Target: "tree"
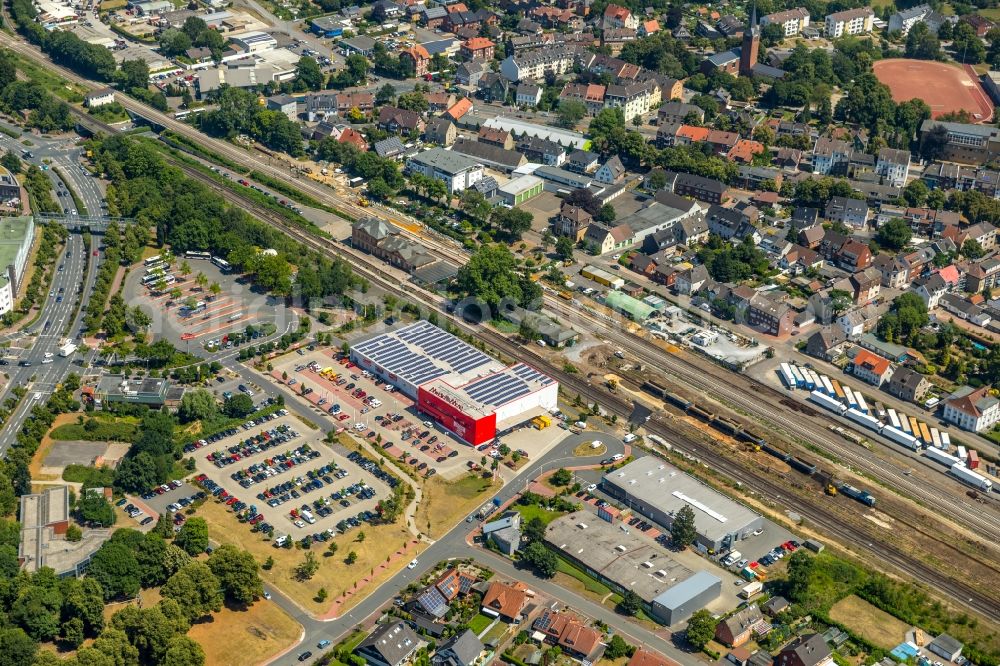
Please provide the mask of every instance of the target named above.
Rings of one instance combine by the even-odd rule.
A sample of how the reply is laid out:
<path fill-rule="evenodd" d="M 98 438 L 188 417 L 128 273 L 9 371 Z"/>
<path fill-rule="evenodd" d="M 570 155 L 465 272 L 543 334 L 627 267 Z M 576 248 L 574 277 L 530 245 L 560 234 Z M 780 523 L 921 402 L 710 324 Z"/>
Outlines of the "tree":
<path fill-rule="evenodd" d="M 218 415 L 218 410 L 215 397 L 208 391 L 204 389 L 198 389 L 191 391 L 185 391 L 178 409 L 178 416 L 181 423 L 189 423 L 198 420 L 206 420 Z"/>
<path fill-rule="evenodd" d="M 642 608 L 642 600 L 633 590 L 626 590 L 621 599 L 617 607 L 618 612 L 630 616 L 636 616 Z"/>
<path fill-rule="evenodd" d="M 175 539 L 175 544 L 191 556 L 195 556 L 204 553 L 209 544 L 208 531 L 207 522 L 203 518 L 195 517 L 187 520 L 181 528 Z"/>
<path fill-rule="evenodd" d="M 113 507 L 111 505 L 103 495 L 96 492 L 86 492 L 87 488 L 77 503 L 77 512 L 81 520 L 88 525 L 104 527 L 109 527 L 114 524 L 116 519 Z"/>
<path fill-rule="evenodd" d="M 522 533 L 525 540 L 529 543 L 540 542 L 544 540 L 546 525 L 537 515 L 527 521 L 523 526 Z"/>
<path fill-rule="evenodd" d="M 949 141 L 949 136 L 948 131 L 942 124 L 936 124 L 929 129 L 923 136 L 920 146 L 920 153 L 923 158 L 929 161 L 934 161 L 940 158 L 944 153 Z"/>
<path fill-rule="evenodd" d="M 840 289 L 832 289 L 829 294 L 831 301 L 831 307 L 835 315 L 838 316 L 849 308 L 853 302 L 853 294 L 847 291 Z"/>
<path fill-rule="evenodd" d="M 243 418 L 254 411 L 254 406 L 252 398 L 242 393 L 237 393 L 226 399 L 223 404 L 223 413 L 232 418 Z"/>
<path fill-rule="evenodd" d="M 803 551 L 799 550 L 790 557 L 787 568 L 788 580 L 787 590 L 788 596 L 793 602 L 802 603 L 808 602 L 814 564 L 814 559 Z"/>
<path fill-rule="evenodd" d="M 0 159 L 0 164 L 7 169 L 13 174 L 18 174 L 21 172 L 22 164 L 18 155 L 13 152 L 6 152 Z"/>
<path fill-rule="evenodd" d="M 221 286 L 217 282 L 213 282 L 209 287 L 209 292 L 212 294 L 213 298 L 218 296 L 221 291 Z"/>
<path fill-rule="evenodd" d="M 611 203 L 605 203 L 600 209 L 595 219 L 600 222 L 607 224 L 613 222 L 616 218 L 616 211 L 614 207 Z"/>
<path fill-rule="evenodd" d="M 172 598 L 178 603 L 190 622 L 194 622 L 204 616 L 222 610 L 223 594 L 219 581 L 205 562 L 191 562 L 172 575 L 161 588 L 161 595 L 166 598 Z"/>
<path fill-rule="evenodd" d="M 395 88 L 390 84 L 387 83 L 378 89 L 375 98 L 375 106 L 383 106 L 390 105 L 394 102 L 396 94 Z"/>
<path fill-rule="evenodd" d="M 915 179 L 905 186 L 902 192 L 902 199 L 907 206 L 914 207 L 920 207 L 925 204 L 929 191 L 927 185 L 920 179 Z M 923 25 L 922 23 L 917 25 Z"/>
<path fill-rule="evenodd" d="M 358 557 L 357 553 L 354 551 L 350 551 L 345 559 L 345 563 L 349 565 L 353 564 L 357 561 Z"/>
<path fill-rule="evenodd" d="M 558 564 L 557 556 L 540 541 L 534 541 L 522 550 L 522 559 L 531 565 L 534 569 L 537 575 L 544 578 L 550 578 L 556 574 Z"/>
<path fill-rule="evenodd" d="M 937 36 L 930 30 L 925 22 L 922 21 L 912 26 L 907 35 L 905 53 L 908 58 L 931 60 L 941 59 L 942 57 L 940 42 Z"/>
<path fill-rule="evenodd" d="M 304 90 L 319 91 L 323 86 L 325 81 L 325 77 L 316 60 L 311 57 L 303 56 L 298 60 L 296 71 L 296 84 L 299 89 Z"/>
<path fill-rule="evenodd" d="M 162 662 L 162 666 L 204 666 L 205 662 L 205 655 L 202 647 L 194 640 L 184 635 L 178 635 L 170 639 L 165 656 Z"/>
<path fill-rule="evenodd" d="M 612 637 L 608 643 L 603 657 L 611 660 L 615 660 L 626 656 L 630 657 L 635 653 L 636 648 L 630 645 L 616 633 Z"/>
<path fill-rule="evenodd" d="M 708 642 L 714 638 L 717 622 L 709 611 L 702 609 L 695 612 L 689 619 L 685 634 L 688 641 L 698 649 L 702 649 Z"/>
<path fill-rule="evenodd" d="M 572 473 L 568 470 L 564 468 L 560 468 L 555 472 L 554 472 L 551 478 L 551 482 L 556 485 L 563 486 L 569 485 L 572 481 Z"/>
<path fill-rule="evenodd" d="M 22 589 L 11 605 L 9 611 L 9 618 L 14 625 L 19 626 L 32 638 L 39 641 L 47 641 L 52 640 L 59 634 L 62 599 L 61 595 L 56 587 L 47 585 L 36 579 L 33 584 Z"/>
<path fill-rule="evenodd" d="M 985 255 L 985 251 L 980 243 L 976 239 L 968 238 L 963 243 L 961 250 L 961 254 L 966 258 L 972 260 L 976 260 L 981 258 Z"/>
<path fill-rule="evenodd" d="M 488 219 L 493 208 L 482 193 L 472 188 L 468 188 L 462 192 L 460 203 L 461 210 L 478 225 L 483 225 Z"/>
<path fill-rule="evenodd" d="M 556 241 L 555 248 L 556 253 L 559 258 L 565 261 L 569 261 L 573 259 L 574 254 L 574 244 L 571 238 L 567 236 L 561 236 Z"/>
<path fill-rule="evenodd" d="M 221 587 L 226 598 L 238 604 L 247 605 L 251 604 L 255 598 L 263 596 L 263 584 L 259 574 L 259 565 L 250 553 L 228 544 L 224 544 L 215 549 L 209 558 L 208 563 L 209 567 L 219 580 Z"/>
<path fill-rule="evenodd" d="M 79 648 L 83 643 L 85 639 L 83 621 L 77 617 L 70 617 L 62 626 L 62 640 L 73 649 Z"/>
<path fill-rule="evenodd" d="M 908 223 L 904 220 L 900 218 L 894 218 L 880 226 L 876 235 L 876 239 L 881 246 L 896 251 L 900 250 L 908 244 L 912 236 L 912 231 Z"/>
<path fill-rule="evenodd" d="M 510 299 L 523 307 L 527 306 L 541 297 L 541 288 L 517 269 L 516 262 L 508 247 L 497 244 L 485 244 L 477 248 L 467 263 L 460 268 L 456 280 L 458 290 L 465 295 L 478 297 L 494 310 L 503 298 Z"/>
<path fill-rule="evenodd" d="M 977 64 L 983 62 L 986 57 L 986 47 L 976 33 L 975 29 L 969 24 L 965 22 L 960 22 L 953 27 L 952 42 L 952 49 L 958 61 L 969 64 Z"/>
<path fill-rule="evenodd" d="M 38 649 L 37 642 L 30 637 L 20 628 L 0 628 L 0 657 L 4 666 L 32 666 Z"/>
<path fill-rule="evenodd" d="M 690 506 L 685 504 L 676 514 L 670 528 L 672 545 L 676 548 L 682 549 L 695 541 L 697 534 L 695 523 L 695 515 L 693 510 Z"/>
<path fill-rule="evenodd" d="M 140 588 L 140 576 L 139 565 L 133 550 L 121 542 L 108 541 L 93 555 L 88 571 L 88 576 L 93 578 L 101 585 L 106 600 L 121 598 L 133 598 L 138 592 Z"/>
<path fill-rule="evenodd" d="M 575 127 L 587 114 L 587 109 L 584 103 L 576 100 L 566 100 L 560 102 L 557 111 L 558 119 L 558 123 L 561 127 L 569 129 Z"/>

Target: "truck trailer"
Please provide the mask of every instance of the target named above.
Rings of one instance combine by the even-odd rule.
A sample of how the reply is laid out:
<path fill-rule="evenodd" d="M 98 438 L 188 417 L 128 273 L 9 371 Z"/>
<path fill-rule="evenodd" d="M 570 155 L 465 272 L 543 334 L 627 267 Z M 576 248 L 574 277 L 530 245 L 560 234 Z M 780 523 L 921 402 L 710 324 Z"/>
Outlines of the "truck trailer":
<path fill-rule="evenodd" d="M 949 473 L 957 478 L 961 481 L 977 489 L 989 492 L 992 490 L 992 481 L 967 468 L 960 464 L 956 464 L 949 468 Z"/>
<path fill-rule="evenodd" d="M 911 450 L 916 451 L 920 449 L 920 444 L 918 440 L 911 435 L 901 430 L 890 425 L 886 425 L 882 430 L 881 434 L 887 438 Z"/>

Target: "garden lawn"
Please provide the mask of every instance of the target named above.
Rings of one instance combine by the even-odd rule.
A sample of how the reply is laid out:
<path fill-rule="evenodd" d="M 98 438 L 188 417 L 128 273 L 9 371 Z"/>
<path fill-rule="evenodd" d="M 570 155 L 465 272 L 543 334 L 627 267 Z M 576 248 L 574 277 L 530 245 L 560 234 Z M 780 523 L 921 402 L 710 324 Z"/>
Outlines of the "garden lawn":
<path fill-rule="evenodd" d="M 499 487 L 493 480 L 470 473 L 460 478 L 450 482 L 436 476 L 424 481 L 422 485 L 422 499 L 417 508 L 415 519 L 417 528 L 435 539 L 439 538 L 450 530 L 460 521 L 480 507 Z"/>
<path fill-rule="evenodd" d="M 493 622 L 493 618 L 479 612 L 469 623 L 469 628 L 477 637 Z"/>

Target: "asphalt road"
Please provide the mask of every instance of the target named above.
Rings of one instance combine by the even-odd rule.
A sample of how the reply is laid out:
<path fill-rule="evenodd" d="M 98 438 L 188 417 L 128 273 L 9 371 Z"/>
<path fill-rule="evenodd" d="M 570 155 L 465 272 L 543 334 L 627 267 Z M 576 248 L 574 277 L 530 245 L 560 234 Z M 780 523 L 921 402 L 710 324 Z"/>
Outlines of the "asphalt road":
<path fill-rule="evenodd" d="M 313 662 L 322 652 L 316 648 L 318 642 L 325 639 L 335 643 L 370 617 L 377 614 L 410 584 L 418 580 L 439 561 L 472 557 L 506 577 L 526 582 L 534 589 L 562 602 L 589 617 L 602 620 L 632 643 L 645 645 L 657 650 L 683 664 L 695 664 L 698 660 L 678 649 L 663 635 L 646 630 L 614 612 L 553 583 L 516 567 L 509 561 L 487 551 L 470 546 L 467 542 L 471 532 L 478 528 L 478 523 L 470 524 L 463 521 L 421 553 L 418 566 L 414 570 L 404 569 L 380 586 L 344 616 L 330 621 L 320 621 L 308 615 L 275 588 L 266 585 L 274 603 L 278 603 L 304 627 L 304 636 L 297 647 L 270 663 L 291 665 L 298 663 L 298 655 L 307 650 L 313 651 L 314 656 L 305 663 Z M 505 503 L 524 490 L 528 482 L 542 472 L 562 467 L 592 464 L 607 456 L 624 451 L 624 445 L 614 435 L 589 431 L 581 435 L 568 437 L 534 464 L 524 468 L 493 497 Z M 608 452 L 591 458 L 573 457 L 573 449 L 581 443 L 599 438 L 607 445 Z"/>

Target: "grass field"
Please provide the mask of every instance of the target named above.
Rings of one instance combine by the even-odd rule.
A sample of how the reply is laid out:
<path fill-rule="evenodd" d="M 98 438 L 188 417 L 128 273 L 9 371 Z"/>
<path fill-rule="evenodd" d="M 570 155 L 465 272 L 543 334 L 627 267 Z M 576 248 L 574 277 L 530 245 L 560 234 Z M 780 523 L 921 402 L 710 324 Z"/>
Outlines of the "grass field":
<path fill-rule="evenodd" d="M 593 442 L 584 442 L 574 449 L 573 455 L 579 457 L 604 455 L 607 451 L 607 447 L 602 443 L 596 448 L 592 447 Z"/>
<path fill-rule="evenodd" d="M 261 600 L 245 611 L 224 608 L 209 621 L 194 625 L 188 632 L 188 636 L 198 642 L 205 652 L 206 663 L 215 666 L 240 666 L 263 663 L 273 656 L 295 643 L 301 632 L 301 626 L 274 602 Z M 238 649 L 233 649 L 233 645 L 239 645 Z"/>
<path fill-rule="evenodd" d="M 880 647 L 891 649 L 900 643 L 905 638 L 905 633 L 909 627 L 903 622 L 854 595 L 850 595 L 842 599 L 831 608 L 829 614 L 832 619 L 839 622 Z"/>
<path fill-rule="evenodd" d="M 321 566 L 312 579 L 305 581 L 294 580 L 295 567 L 305 560 L 305 550 L 277 548 L 238 522 L 233 514 L 217 502 L 211 500 L 198 509 L 198 514 L 208 522 L 210 538 L 222 543 L 230 543 L 246 549 L 261 563 L 272 557 L 275 565 L 269 570 L 261 570 L 264 579 L 278 587 L 309 612 L 322 613 L 330 609 L 332 601 L 355 589 L 355 582 L 367 577 L 373 579 L 359 589 L 342 608 L 346 609 L 355 604 L 414 557 L 419 550 L 414 549 L 392 563 L 390 567 L 378 572 L 377 568 L 413 538 L 400 522 L 394 525 L 364 526 L 365 540 L 360 543 L 356 541 L 358 529 L 336 539 L 339 549 L 334 556 L 326 556 L 328 544 L 316 544 L 312 549 Z M 324 602 L 317 602 L 315 598 L 320 587 L 327 589 L 328 599 Z M 345 559 L 350 551 L 357 553 L 357 559 L 353 565 L 346 564 Z"/>
<path fill-rule="evenodd" d="M 493 618 L 492 618 L 479 612 L 469 623 L 469 629 L 478 636 L 493 622 Z"/>
<path fill-rule="evenodd" d="M 435 539 L 449 531 L 454 525 L 479 508 L 499 486 L 490 479 L 485 479 L 472 473 L 450 482 L 436 476 L 424 481 L 422 488 L 422 499 L 417 508 L 415 519 L 417 528 Z"/>
<path fill-rule="evenodd" d="M 537 505 L 516 505 L 515 507 L 522 516 L 522 521 L 525 523 L 531 519 L 537 517 L 546 525 L 556 518 L 564 514 L 561 512 L 549 510 Z"/>

